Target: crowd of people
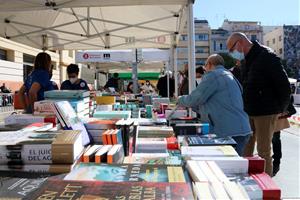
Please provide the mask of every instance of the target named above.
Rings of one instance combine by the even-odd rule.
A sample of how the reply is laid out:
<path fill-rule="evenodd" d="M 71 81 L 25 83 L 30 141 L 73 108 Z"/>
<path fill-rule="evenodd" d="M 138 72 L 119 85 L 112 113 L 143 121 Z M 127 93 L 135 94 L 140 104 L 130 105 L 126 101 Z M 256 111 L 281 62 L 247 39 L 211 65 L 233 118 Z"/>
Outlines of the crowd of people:
<path fill-rule="evenodd" d="M 175 87 L 175 80 L 171 72 L 167 71 L 158 80 L 156 87 L 148 80 L 138 86 L 138 91 L 144 94 L 158 94 L 163 97 L 173 97 L 178 98 L 178 105 L 192 108 L 198 115 L 203 122 L 208 122 L 211 128 L 210 132 L 220 136 L 230 136 L 234 138 L 237 143 L 236 149 L 239 155 L 244 156 L 253 156 L 255 142 L 257 146 L 258 155 L 266 160 L 266 172 L 273 177 L 280 169 L 281 150 L 280 131 L 289 126 L 287 119 L 295 111 L 290 99 L 291 92 L 289 80 L 278 56 L 269 48 L 262 45 L 256 41 L 251 41 L 242 33 L 234 33 L 227 39 L 227 47 L 230 54 L 236 61 L 237 64 L 230 70 L 226 70 L 224 60 L 220 55 L 216 54 L 211 55 L 206 61 L 205 66 L 200 66 L 196 68 L 196 89 L 190 92 L 189 88 L 188 65 L 186 65 L 178 78 L 178 91 L 179 97 L 174 97 Z M 34 69 L 28 77 L 20 90 L 20 98 L 27 112 L 31 113 L 35 101 L 39 101 L 44 99 L 44 92 L 49 90 L 58 89 L 57 84 L 51 81 L 52 74 L 51 59 L 47 53 L 41 53 L 35 58 Z M 65 90 L 89 90 L 87 82 L 78 78 L 79 70 L 78 65 L 72 64 L 67 67 L 68 79 L 62 83 L 60 89 Z M 112 91 L 119 91 L 120 87 L 119 73 L 114 73 L 112 77 L 105 83 L 104 89 Z M 134 93 L 133 82 L 129 82 L 126 88 L 125 92 L 130 93 Z M 273 159 L 272 156 L 272 146 L 273 148 Z"/>

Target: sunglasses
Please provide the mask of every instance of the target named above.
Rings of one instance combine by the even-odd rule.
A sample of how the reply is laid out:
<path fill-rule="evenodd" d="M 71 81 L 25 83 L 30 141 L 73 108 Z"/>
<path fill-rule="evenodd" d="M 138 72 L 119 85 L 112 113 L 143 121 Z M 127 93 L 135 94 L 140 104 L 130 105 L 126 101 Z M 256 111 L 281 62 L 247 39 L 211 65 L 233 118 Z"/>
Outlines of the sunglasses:
<path fill-rule="evenodd" d="M 233 52 L 235 45 L 236 47 L 237 42 L 239 42 L 239 40 L 238 40 L 231 46 L 233 47 L 229 48 L 229 52 Z"/>

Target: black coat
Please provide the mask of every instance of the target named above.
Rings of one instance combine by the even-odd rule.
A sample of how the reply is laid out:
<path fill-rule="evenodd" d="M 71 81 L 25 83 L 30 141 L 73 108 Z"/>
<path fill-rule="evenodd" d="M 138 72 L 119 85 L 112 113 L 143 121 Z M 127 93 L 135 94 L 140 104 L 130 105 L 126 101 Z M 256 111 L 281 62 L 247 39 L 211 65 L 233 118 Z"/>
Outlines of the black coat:
<path fill-rule="evenodd" d="M 164 77 L 159 78 L 157 85 L 157 88 L 159 92 L 159 95 L 163 97 L 168 97 L 168 93 L 167 82 L 168 79 L 166 74 Z M 169 78 L 169 91 L 170 97 L 173 97 L 174 96 L 175 86 L 175 82 L 173 78 Z"/>
<path fill-rule="evenodd" d="M 287 75 L 281 63 L 280 58 L 275 55 L 270 49 L 265 47 L 261 45 L 256 41 L 252 44 L 254 44 L 245 58 L 245 64 L 242 68 L 242 77 L 241 81 L 243 86 L 243 95 L 245 111 L 251 116 L 258 116 L 276 114 L 284 112 L 287 108 L 290 100 L 290 95 L 291 93 L 290 86 Z"/>

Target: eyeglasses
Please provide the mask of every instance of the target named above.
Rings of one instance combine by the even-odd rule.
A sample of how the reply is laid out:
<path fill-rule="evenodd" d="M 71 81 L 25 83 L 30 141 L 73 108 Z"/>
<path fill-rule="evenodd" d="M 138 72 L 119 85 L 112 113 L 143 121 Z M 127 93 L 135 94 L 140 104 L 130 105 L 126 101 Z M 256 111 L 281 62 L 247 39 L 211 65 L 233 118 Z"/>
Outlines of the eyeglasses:
<path fill-rule="evenodd" d="M 237 40 L 233 45 L 230 49 L 229 47 L 229 52 L 232 52 L 234 48 L 239 40 Z"/>

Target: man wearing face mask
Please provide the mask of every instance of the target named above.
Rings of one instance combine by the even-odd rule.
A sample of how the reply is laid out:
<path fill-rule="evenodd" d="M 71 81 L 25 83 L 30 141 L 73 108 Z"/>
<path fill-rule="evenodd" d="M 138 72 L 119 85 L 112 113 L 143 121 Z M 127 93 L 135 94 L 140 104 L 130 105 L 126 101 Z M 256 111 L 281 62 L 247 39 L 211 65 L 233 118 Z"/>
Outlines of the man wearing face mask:
<path fill-rule="evenodd" d="M 284 70 L 279 57 L 270 49 L 262 45 L 256 41 L 251 41 L 242 33 L 234 33 L 227 39 L 227 47 L 232 57 L 240 61 L 244 60 L 245 64 L 241 68 L 241 82 L 244 90 L 243 94 L 244 108 L 249 116 L 252 129 L 254 133 L 246 147 L 245 152 L 245 156 L 253 156 L 255 141 L 257 141 L 257 147 L 258 155 L 266 160 L 266 167 L 265 171 L 271 176 L 273 175 L 271 148 L 272 138 L 278 116 L 286 111 L 290 100 L 290 85 L 285 70 Z"/>
<path fill-rule="evenodd" d="M 61 90 L 89 90 L 89 88 L 86 81 L 83 80 L 78 78 L 79 70 L 79 69 L 78 65 L 74 64 L 70 64 L 67 68 L 67 72 L 69 79 L 69 80 L 64 81 L 61 86 Z"/>

